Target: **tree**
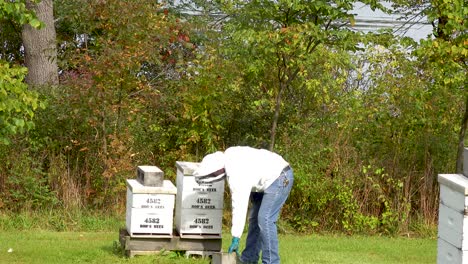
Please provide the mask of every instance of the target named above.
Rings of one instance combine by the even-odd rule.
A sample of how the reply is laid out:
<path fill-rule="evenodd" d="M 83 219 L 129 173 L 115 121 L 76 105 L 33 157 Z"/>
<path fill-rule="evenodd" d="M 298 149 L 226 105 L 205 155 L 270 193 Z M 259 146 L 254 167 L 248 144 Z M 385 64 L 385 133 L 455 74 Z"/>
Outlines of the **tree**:
<path fill-rule="evenodd" d="M 394 5 L 398 11 L 405 14 L 406 18 L 419 19 L 426 17 L 433 26 L 433 39 L 422 40 L 422 45 L 419 51 L 419 57 L 427 62 L 428 67 L 436 70 L 433 71 L 434 89 L 449 87 L 449 89 L 466 90 L 468 82 L 466 78 L 468 70 L 467 56 L 468 54 L 468 23 L 466 18 L 468 17 L 468 10 L 466 7 L 466 1 L 460 0 L 434 0 L 430 1 L 394 0 Z M 466 107 L 463 111 L 461 119 L 459 134 L 459 142 L 457 148 L 456 173 L 463 173 L 463 155 L 465 136 L 468 125 L 468 90 L 465 94 Z"/>
<path fill-rule="evenodd" d="M 26 0 L 26 7 L 37 15 L 37 16 L 44 24 L 44 26 L 40 28 L 35 28 L 30 25 L 26 24 L 23 26 L 22 35 L 23 44 L 25 52 L 25 64 L 29 71 L 26 77 L 26 82 L 31 85 L 58 85 L 58 79 L 57 53 L 56 44 L 56 33 L 54 24 L 53 9 L 53 0 L 43 0 L 37 3 L 36 1 L 30 0 Z"/>
<path fill-rule="evenodd" d="M 316 53 L 321 45 L 332 48 L 355 50 L 358 42 L 357 34 L 348 29 L 353 24 L 354 19 L 351 13 L 354 1 L 292 1 L 288 0 L 276 1 L 261 0 L 249 1 L 216 1 L 218 10 L 227 17 L 223 25 L 223 31 L 227 34 L 225 46 L 225 58 L 241 61 L 245 65 L 244 76 L 249 84 L 245 89 L 254 88 L 265 91 L 266 100 L 271 107 L 271 118 L 269 148 L 274 149 L 276 135 L 281 111 L 284 106 L 285 96 L 294 96 L 294 90 L 300 87 L 306 87 L 311 90 L 315 89 L 317 93 L 326 93 L 326 90 L 321 89 L 310 77 L 311 54 Z M 376 1 L 364 1 L 374 8 L 384 8 Z M 265 98 L 257 98 L 253 103 L 257 104 L 265 102 Z M 206 8 L 206 4 L 200 7 Z"/>
<path fill-rule="evenodd" d="M 52 140 L 46 151 L 71 168 L 66 178 L 67 184 L 53 189 L 66 198 L 71 186 L 76 186 L 80 204 L 99 206 L 105 204 L 118 206 L 122 200 L 118 194 L 125 190 L 121 183 L 123 178 L 133 171 L 134 165 L 144 163 L 161 164 L 166 160 L 171 160 L 180 143 L 175 143 L 173 139 L 182 132 L 169 127 L 173 122 L 170 117 L 175 114 L 173 109 L 179 109 L 177 100 L 170 97 L 173 91 L 169 85 L 172 81 L 176 83 L 186 68 L 185 59 L 190 56 L 193 46 L 186 31 L 186 23 L 172 14 L 157 1 L 149 0 L 115 0 L 101 1 L 62 0 L 53 2 L 56 8 L 57 28 L 61 60 L 61 85 L 53 91 L 44 91 L 50 103 L 49 111 L 41 116 L 44 129 L 38 132 L 38 138 L 48 138 Z M 54 127 L 52 132 L 46 127 Z M 71 198 L 66 203 L 75 201 Z M 107 199 L 109 197 L 118 201 Z"/>
<path fill-rule="evenodd" d="M 468 73 L 468 19 L 468 10 L 465 5 L 465 1 L 461 0 L 442 1 L 436 0 L 431 2 L 431 6 L 425 11 L 429 19 L 433 22 L 435 39 L 423 41 L 422 58 L 426 58 L 435 70 L 436 69 L 434 78 L 436 86 L 445 86 L 451 89 L 464 90 L 465 98 L 465 107 L 461 123 L 460 122 L 459 141 L 457 151 L 456 172 L 462 174 L 463 172 L 463 152 L 466 132 L 468 125 L 468 81 L 467 77 Z"/>
<path fill-rule="evenodd" d="M 23 82 L 25 76 L 27 72 L 26 68 L 18 66 L 12 66 L 7 62 L 5 57 L 0 57 L 0 143 L 5 144 L 10 143 L 10 136 L 22 132 L 26 131 L 34 125 L 31 120 L 34 115 L 34 111 L 41 105 L 35 92 L 29 91 L 27 86 Z M 19 25 L 28 24 L 32 27 L 39 27 L 40 22 L 32 12 L 26 9 L 24 3 L 20 2 L 6 2 L 2 1 L 0 4 L 0 16 L 5 19 Z"/>

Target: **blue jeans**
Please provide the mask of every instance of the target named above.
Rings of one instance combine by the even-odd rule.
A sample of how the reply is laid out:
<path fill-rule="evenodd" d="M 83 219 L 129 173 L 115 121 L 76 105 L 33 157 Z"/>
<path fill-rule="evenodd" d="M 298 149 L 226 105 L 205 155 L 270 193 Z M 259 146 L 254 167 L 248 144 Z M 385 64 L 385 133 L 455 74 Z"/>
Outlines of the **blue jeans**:
<path fill-rule="evenodd" d="M 258 192 L 252 192 L 250 197 L 251 207 L 249 217 L 249 224 L 245 250 L 242 253 L 240 260 L 244 263 L 258 263 L 260 251 L 262 252 L 262 264 L 275 264 L 280 263 L 278 244 L 277 229 L 276 223 L 281 209 L 287 199 L 293 184 L 294 179 L 292 169 L 290 168 L 282 171 L 281 175 L 262 193 Z"/>

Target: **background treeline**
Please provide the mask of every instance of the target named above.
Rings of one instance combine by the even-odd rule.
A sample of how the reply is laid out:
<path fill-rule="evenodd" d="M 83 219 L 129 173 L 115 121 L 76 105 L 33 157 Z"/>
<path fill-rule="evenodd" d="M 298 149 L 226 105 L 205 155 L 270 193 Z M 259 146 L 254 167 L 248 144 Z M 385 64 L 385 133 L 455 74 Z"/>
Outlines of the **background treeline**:
<path fill-rule="evenodd" d="M 134 178 L 137 165 L 155 165 L 163 169 L 168 179 L 175 180 L 175 160 L 198 161 L 208 152 L 234 145 L 246 145 L 273 149 L 289 160 L 295 171 L 295 185 L 282 214 L 282 225 L 301 232 L 334 231 L 395 234 L 420 230 L 437 222 L 438 196 L 437 173 L 455 173 L 458 148 L 466 105 L 466 44 L 467 22 L 456 19 L 467 15 L 465 9 L 445 9 L 427 3 L 421 7 L 434 23 L 435 37 L 416 44 L 412 39 L 399 38 L 388 32 L 365 34 L 353 31 L 352 1 L 214 1 L 208 4 L 203 1 L 175 7 L 147 0 L 92 0 L 88 1 L 56 0 L 54 4 L 59 85 L 30 85 L 31 98 L 37 106 L 33 111 L 13 107 L 9 115 L 14 117 L 8 131 L 0 133 L 0 210 L 6 214 L 31 211 L 92 211 L 124 217 L 126 193 L 125 179 Z M 2 44 L 0 76 L 4 81 L 12 76 L 10 69 L 17 69 L 14 78 L 22 80 L 25 74 L 20 67 L 24 62 L 17 20 L 6 15 L 1 18 L 0 40 Z M 409 14 L 415 5 L 409 2 L 396 4 Z M 0 105 L 0 125 L 5 124 L 5 107 Z M 374 8 L 384 8 L 372 1 L 367 3 Z"/>

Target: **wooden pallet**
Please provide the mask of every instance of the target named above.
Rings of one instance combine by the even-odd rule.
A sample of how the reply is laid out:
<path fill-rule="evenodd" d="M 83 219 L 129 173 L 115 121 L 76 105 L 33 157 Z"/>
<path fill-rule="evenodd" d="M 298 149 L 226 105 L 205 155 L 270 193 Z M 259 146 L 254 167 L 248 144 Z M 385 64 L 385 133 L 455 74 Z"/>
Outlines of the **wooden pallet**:
<path fill-rule="evenodd" d="M 182 238 L 174 230 L 174 235 L 171 237 L 160 237 L 156 236 L 152 237 L 131 237 L 125 228 L 119 230 L 119 241 L 127 256 L 132 257 L 136 255 L 146 255 L 157 254 L 162 251 L 178 251 L 199 252 L 221 252 L 222 246 L 222 241 L 221 236 L 215 236 L 217 237 L 209 236 L 204 237 L 202 236 L 186 237 Z"/>

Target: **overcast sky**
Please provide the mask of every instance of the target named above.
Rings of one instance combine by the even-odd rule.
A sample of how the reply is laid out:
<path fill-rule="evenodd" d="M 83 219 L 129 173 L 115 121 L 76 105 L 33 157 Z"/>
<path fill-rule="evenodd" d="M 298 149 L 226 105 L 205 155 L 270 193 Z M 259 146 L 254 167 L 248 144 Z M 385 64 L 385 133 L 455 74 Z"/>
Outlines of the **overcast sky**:
<path fill-rule="evenodd" d="M 356 23 L 355 27 L 359 29 L 364 31 L 375 30 L 379 28 L 386 28 L 390 27 L 395 30 L 397 35 L 402 35 L 406 36 L 411 37 L 417 41 L 421 39 L 426 38 L 431 34 L 432 26 L 428 23 L 426 19 L 417 22 L 410 25 L 407 24 L 403 21 L 398 20 L 398 16 L 394 15 L 390 15 L 386 14 L 381 11 L 373 11 L 367 6 L 361 3 L 355 4 L 354 13 L 355 15 Z"/>
<path fill-rule="evenodd" d="M 398 20 L 398 16 L 385 14 L 381 11 L 373 11 L 367 6 L 359 2 L 355 4 L 353 12 L 357 16 L 355 17 L 356 23 L 354 27 L 357 30 L 366 31 L 377 30 L 381 28 L 390 28 L 395 31 L 395 35 L 411 37 L 417 41 L 426 38 L 431 34 L 432 26 L 424 19 L 417 22 L 414 22 L 410 25 L 404 21 Z M 380 2 L 385 6 L 390 7 L 390 3 L 383 1 Z M 180 0 L 174 0 L 173 3 L 178 4 Z"/>

